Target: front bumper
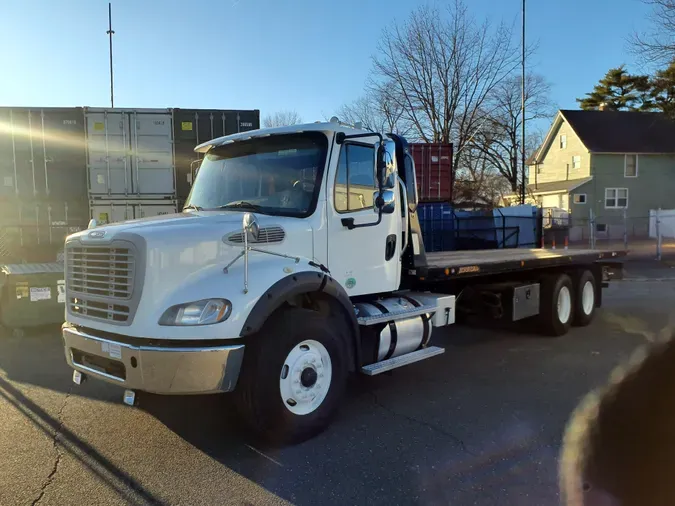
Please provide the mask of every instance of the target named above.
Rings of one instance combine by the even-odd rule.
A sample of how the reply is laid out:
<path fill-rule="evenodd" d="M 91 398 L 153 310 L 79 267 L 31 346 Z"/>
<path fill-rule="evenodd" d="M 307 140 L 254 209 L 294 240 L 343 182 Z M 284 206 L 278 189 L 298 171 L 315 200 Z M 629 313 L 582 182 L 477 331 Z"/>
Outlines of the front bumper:
<path fill-rule="evenodd" d="M 188 347 L 182 348 L 146 346 L 135 346 L 95 336 L 65 324 L 62 331 L 68 365 L 88 376 L 94 377 L 128 389 L 163 394 L 201 394 L 227 392 L 232 391 L 236 385 L 244 353 L 244 345 L 209 347 Z"/>

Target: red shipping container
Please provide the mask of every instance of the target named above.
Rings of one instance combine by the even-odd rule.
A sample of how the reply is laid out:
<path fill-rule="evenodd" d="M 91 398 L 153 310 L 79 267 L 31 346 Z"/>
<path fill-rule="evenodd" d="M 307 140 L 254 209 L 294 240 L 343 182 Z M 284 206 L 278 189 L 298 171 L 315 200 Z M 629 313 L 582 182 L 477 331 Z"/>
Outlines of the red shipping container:
<path fill-rule="evenodd" d="M 452 202 L 454 176 L 452 168 L 453 162 L 453 144 L 429 143 L 410 143 L 409 149 L 415 165 L 418 193 L 420 202 L 426 202 L 443 201 Z"/>

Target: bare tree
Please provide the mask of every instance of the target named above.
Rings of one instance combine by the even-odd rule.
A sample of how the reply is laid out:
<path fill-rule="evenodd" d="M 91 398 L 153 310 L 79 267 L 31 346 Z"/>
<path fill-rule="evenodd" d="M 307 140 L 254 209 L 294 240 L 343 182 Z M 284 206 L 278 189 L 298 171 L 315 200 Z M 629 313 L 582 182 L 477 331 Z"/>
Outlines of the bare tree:
<path fill-rule="evenodd" d="M 641 0 L 652 8 L 649 18 L 652 26 L 649 31 L 640 33 L 634 33 L 630 39 L 634 52 L 640 56 L 648 63 L 668 64 L 675 59 L 675 0 Z"/>
<path fill-rule="evenodd" d="M 391 132 L 409 137 L 413 130 L 404 110 L 397 101 L 391 98 L 392 84 L 372 86 L 368 87 L 366 93 L 351 103 L 342 106 L 337 110 L 337 115 L 341 120 L 351 124 L 361 123 L 364 129 L 380 132 Z"/>
<path fill-rule="evenodd" d="M 483 118 L 483 113 L 492 92 L 519 64 L 518 46 L 514 43 L 513 30 L 504 24 L 494 26 L 487 20 L 479 23 L 470 14 L 462 0 L 457 0 L 444 14 L 434 7 L 424 6 L 414 11 L 406 22 L 385 30 L 379 44 L 379 54 L 374 59 L 375 80 L 388 89 L 386 94 L 404 113 L 418 137 L 426 142 L 455 142 L 455 166 L 459 166 L 464 147 L 474 135 Z"/>
<path fill-rule="evenodd" d="M 521 161 L 520 157 L 522 140 L 521 136 L 522 118 L 522 77 L 512 76 L 497 84 L 487 101 L 490 112 L 484 116 L 484 121 L 470 140 L 471 147 L 478 150 L 490 165 L 509 182 L 513 192 L 517 191 L 521 178 Z M 531 74 L 526 77 L 525 88 L 526 122 L 539 119 L 550 118 L 554 116 L 556 109 L 550 98 L 550 85 L 542 75 Z M 537 149 L 541 136 L 536 132 L 526 138 L 525 152 L 530 153 Z"/>
<path fill-rule="evenodd" d="M 298 113 L 294 110 L 286 110 L 282 111 L 279 111 L 271 115 L 266 116 L 263 120 L 263 126 L 267 128 L 276 127 L 286 126 L 291 125 L 302 123 L 302 119 Z"/>

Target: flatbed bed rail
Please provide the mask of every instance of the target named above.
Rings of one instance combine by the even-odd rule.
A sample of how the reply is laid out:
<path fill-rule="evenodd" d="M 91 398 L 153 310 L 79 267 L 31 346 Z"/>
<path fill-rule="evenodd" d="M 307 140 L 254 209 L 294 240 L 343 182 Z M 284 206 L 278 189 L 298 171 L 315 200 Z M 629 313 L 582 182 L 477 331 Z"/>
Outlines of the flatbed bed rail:
<path fill-rule="evenodd" d="M 625 256 L 628 252 L 619 250 L 556 250 L 520 248 L 516 249 L 479 250 L 463 251 L 431 252 L 426 254 L 427 265 L 419 268 L 409 270 L 408 274 L 416 277 L 421 281 L 439 281 L 494 274 L 531 270 L 549 267 L 559 267 L 578 264 L 588 264 L 603 260 L 611 260 Z"/>

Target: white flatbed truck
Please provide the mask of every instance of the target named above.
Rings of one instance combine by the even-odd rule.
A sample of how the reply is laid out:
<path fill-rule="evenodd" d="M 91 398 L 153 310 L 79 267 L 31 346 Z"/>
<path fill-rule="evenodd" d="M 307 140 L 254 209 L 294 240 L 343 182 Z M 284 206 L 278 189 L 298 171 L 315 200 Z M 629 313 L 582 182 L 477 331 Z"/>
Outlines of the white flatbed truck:
<path fill-rule="evenodd" d="M 456 311 L 507 321 L 537 318 L 540 333 L 562 336 L 572 324 L 588 325 L 600 303 L 607 263 L 623 255 L 622 251 L 517 249 L 426 253 L 418 220 L 414 165 L 404 138 L 392 134 L 382 135 L 330 122 L 251 131 L 216 139 L 195 148 L 204 158 L 182 213 L 89 228 L 66 239 L 66 320 L 62 333 L 67 358 L 76 384 L 90 376 L 122 387 L 125 403 L 133 405 L 138 391 L 162 394 L 196 394 L 234 392 L 238 412 L 259 435 L 281 442 L 296 442 L 312 436 L 327 426 L 341 401 L 349 373 L 377 374 L 441 354 L 445 350 L 432 344 L 432 329 L 454 324 Z"/>

